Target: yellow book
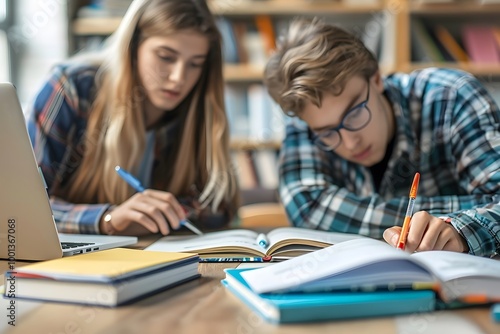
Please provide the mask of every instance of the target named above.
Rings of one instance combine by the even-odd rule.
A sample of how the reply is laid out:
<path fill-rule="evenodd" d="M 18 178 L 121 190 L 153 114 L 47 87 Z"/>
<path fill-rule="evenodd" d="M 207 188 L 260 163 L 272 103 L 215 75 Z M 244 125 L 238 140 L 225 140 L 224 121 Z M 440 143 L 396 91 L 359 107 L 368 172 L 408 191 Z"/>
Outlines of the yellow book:
<path fill-rule="evenodd" d="M 197 269 L 199 257 L 195 254 L 187 253 L 159 252 L 120 248 L 103 251 L 30 264 L 7 272 L 5 276 L 5 286 L 4 297 L 11 299 L 17 298 L 108 306 L 116 306 L 194 278 L 199 277 Z"/>
<path fill-rule="evenodd" d="M 195 254 L 157 252 L 145 251 L 133 249 L 118 248 L 91 253 L 40 262 L 21 267 L 16 270 L 17 273 L 31 274 L 48 277 L 56 279 L 82 279 L 98 281 L 104 280 L 106 281 L 128 276 L 162 267 L 195 257 Z"/>

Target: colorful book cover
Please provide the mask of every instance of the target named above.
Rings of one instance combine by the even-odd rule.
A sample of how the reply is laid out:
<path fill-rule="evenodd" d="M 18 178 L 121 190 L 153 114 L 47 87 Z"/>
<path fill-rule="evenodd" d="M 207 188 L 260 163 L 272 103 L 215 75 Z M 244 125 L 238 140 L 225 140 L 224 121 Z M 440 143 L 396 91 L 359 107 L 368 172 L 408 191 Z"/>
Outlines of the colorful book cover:
<path fill-rule="evenodd" d="M 441 25 L 436 25 L 434 29 L 435 34 L 438 40 L 447 51 L 456 61 L 463 62 L 468 62 L 469 58 L 467 54 L 463 48 L 445 27 Z"/>
<path fill-rule="evenodd" d="M 489 26 L 469 25 L 465 25 L 462 32 L 464 45 L 471 59 L 474 63 L 485 64 L 496 64 L 500 62 L 500 54 L 498 51 L 493 32 L 493 28 Z"/>
<path fill-rule="evenodd" d="M 276 46 L 275 41 L 276 37 L 275 36 L 274 29 L 271 17 L 268 15 L 256 15 L 255 20 L 256 26 L 263 39 L 265 51 L 269 56 L 273 52 Z"/>
<path fill-rule="evenodd" d="M 417 61 L 424 62 L 441 62 L 445 60 L 445 58 L 434 41 L 427 28 L 420 20 L 414 20 L 412 24 L 411 35 L 412 42 L 411 45 L 413 58 Z"/>
<path fill-rule="evenodd" d="M 233 294 L 263 318 L 272 323 L 293 323 L 335 320 L 343 320 L 357 318 L 373 317 L 434 311 L 435 303 L 435 292 L 428 290 L 377 291 L 373 292 L 334 292 L 312 293 L 264 294 L 258 294 L 252 291 L 242 276 L 241 272 L 255 269 L 226 269 L 226 279 L 222 280 L 222 284 Z"/>

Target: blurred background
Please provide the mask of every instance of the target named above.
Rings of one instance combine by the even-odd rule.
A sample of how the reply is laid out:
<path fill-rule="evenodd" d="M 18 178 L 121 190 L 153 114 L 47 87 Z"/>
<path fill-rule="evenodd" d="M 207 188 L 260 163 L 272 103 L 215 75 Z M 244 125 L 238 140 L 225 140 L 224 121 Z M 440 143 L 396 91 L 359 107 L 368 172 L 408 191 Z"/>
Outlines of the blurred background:
<path fill-rule="evenodd" d="M 226 94 L 225 98 L 230 124 L 233 157 L 242 189 L 244 204 L 276 201 L 277 173 L 277 156 L 284 133 L 285 116 L 271 100 L 262 84 L 263 67 L 281 32 L 286 29 L 291 19 L 299 16 L 310 17 L 317 16 L 340 25 L 356 34 L 377 57 L 383 74 L 399 71 L 407 72 L 428 66 L 454 67 L 473 73 L 482 81 L 499 104 L 500 101 L 500 0 L 207 0 L 217 19 L 224 43 Z M 127 0 L 0 0 L 0 81 L 9 81 L 15 83 L 24 110 L 26 111 L 53 65 L 82 50 L 99 48 L 103 40 L 115 30 L 131 1 Z"/>
<path fill-rule="evenodd" d="M 0 80 L 13 82 L 17 88 L 23 107 L 27 107 L 27 105 L 39 88 L 52 65 L 68 57 L 68 25 L 66 1 L 58 0 L 0 0 Z"/>

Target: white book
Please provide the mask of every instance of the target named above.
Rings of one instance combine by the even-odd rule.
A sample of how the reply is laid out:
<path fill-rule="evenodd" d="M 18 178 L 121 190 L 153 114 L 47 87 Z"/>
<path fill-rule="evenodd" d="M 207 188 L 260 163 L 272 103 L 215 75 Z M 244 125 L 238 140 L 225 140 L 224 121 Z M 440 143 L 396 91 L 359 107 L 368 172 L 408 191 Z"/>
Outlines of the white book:
<path fill-rule="evenodd" d="M 249 135 L 248 109 L 247 102 L 247 88 L 235 85 L 225 85 L 225 92 L 224 96 L 226 112 L 229 124 L 231 138 L 247 139 Z"/>
<path fill-rule="evenodd" d="M 230 258 L 253 257 L 270 257 L 274 260 L 282 260 L 308 253 L 325 247 L 355 239 L 366 239 L 367 237 L 355 234 L 313 230 L 309 229 L 292 227 L 277 228 L 266 234 L 260 234 L 252 230 L 238 229 L 206 233 L 201 236 L 165 236 L 145 249 L 147 250 L 173 252 L 180 252 L 197 253 L 202 259 L 213 258 Z M 264 240 L 264 244 L 259 243 Z"/>
<path fill-rule="evenodd" d="M 394 15 L 385 15 L 385 24 L 382 32 L 381 43 L 381 48 L 379 62 L 380 66 L 384 69 L 390 70 L 395 66 L 396 60 L 396 47 L 395 43 L 396 39 L 396 24 Z"/>
<path fill-rule="evenodd" d="M 278 168 L 277 153 L 273 150 L 262 150 L 256 150 L 253 154 L 258 177 L 259 178 L 260 186 L 267 189 L 278 189 Z"/>
<path fill-rule="evenodd" d="M 254 292 L 262 293 L 330 291 L 347 290 L 351 291 L 383 288 L 387 289 L 410 288 L 417 289 L 432 288 L 439 292 L 442 300 L 446 302 L 457 300 L 467 301 L 468 297 L 475 298 L 480 297 L 484 300 L 500 301 L 500 261 L 461 253 L 446 251 L 429 251 L 410 254 L 395 248 L 382 241 L 366 238 L 347 241 L 275 265 L 246 272 L 241 274 Z"/>
<path fill-rule="evenodd" d="M 268 107 L 267 111 L 269 111 L 269 118 L 271 123 L 272 132 L 269 139 L 272 140 L 281 141 L 284 139 L 286 130 L 286 116 L 279 105 L 274 101 L 267 92 L 267 99 L 269 107 Z"/>
<path fill-rule="evenodd" d="M 253 84 L 248 87 L 248 97 L 249 128 L 249 136 L 251 140 L 264 141 L 272 137 L 273 130 L 268 118 L 270 105 L 268 102 L 268 94 L 266 88 L 260 84 Z"/>

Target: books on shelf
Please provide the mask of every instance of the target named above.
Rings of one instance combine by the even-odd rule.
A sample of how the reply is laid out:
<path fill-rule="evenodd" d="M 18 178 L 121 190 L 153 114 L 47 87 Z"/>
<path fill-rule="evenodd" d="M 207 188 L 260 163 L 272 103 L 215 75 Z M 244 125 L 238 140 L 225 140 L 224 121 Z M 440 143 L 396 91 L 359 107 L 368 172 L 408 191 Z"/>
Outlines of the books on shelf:
<path fill-rule="evenodd" d="M 269 56 L 275 50 L 276 46 L 276 39 L 273 22 L 270 15 L 255 15 L 255 23 L 258 31 L 262 39 L 263 47 L 267 56 Z"/>
<path fill-rule="evenodd" d="M 262 188 L 269 189 L 277 189 L 279 184 L 278 171 L 278 159 L 276 150 L 263 149 L 253 151 L 254 162 L 258 178 L 259 184 Z"/>
<path fill-rule="evenodd" d="M 88 5 L 80 8 L 77 14 L 77 17 L 120 17 L 124 15 L 132 2 L 132 0 L 91 0 Z"/>
<path fill-rule="evenodd" d="M 417 19 L 412 21 L 411 38 L 411 49 L 412 57 L 415 61 L 426 62 L 441 62 L 445 60 L 445 58 L 436 43 L 434 39 L 431 35 L 429 30 L 421 21 Z"/>
<path fill-rule="evenodd" d="M 447 28 L 442 25 L 435 25 L 434 28 L 434 32 L 438 41 L 439 41 L 445 50 L 450 54 L 454 61 L 464 62 L 468 62 L 469 58 L 466 52 L 458 42 L 452 35 Z"/>
<path fill-rule="evenodd" d="M 216 19 L 216 24 L 221 34 L 222 40 L 222 49 L 223 59 L 225 63 L 236 63 L 240 62 L 238 51 L 236 46 L 237 42 L 236 36 L 230 21 L 224 17 L 220 17 Z"/>
<path fill-rule="evenodd" d="M 359 235 L 315 230 L 291 227 L 284 227 L 275 229 L 265 235 L 250 230 L 238 229 L 207 233 L 201 236 L 165 236 L 145 249 L 150 250 L 172 252 L 183 252 L 198 253 L 202 259 L 213 258 L 221 259 L 244 258 L 252 258 L 256 261 L 269 260 L 278 261 L 304 254 L 335 244 L 354 239 L 363 239 L 368 238 Z M 265 240 L 265 247 L 259 244 L 260 240 Z"/>
<path fill-rule="evenodd" d="M 428 290 L 408 291 L 347 292 L 305 293 L 271 294 L 260 294 L 253 291 L 245 280 L 242 274 L 256 269 L 225 269 L 226 276 L 222 283 L 227 289 L 231 293 L 243 302 L 264 319 L 273 323 L 293 323 L 332 320 L 341 320 L 357 318 L 425 312 L 434 310 L 435 304 L 434 292 Z"/>
<path fill-rule="evenodd" d="M 240 188 L 243 190 L 258 187 L 266 189 L 278 189 L 278 154 L 275 148 L 268 149 L 259 147 L 255 147 L 252 151 L 244 149 L 237 149 L 232 151 L 231 155 L 234 165 L 233 169 L 236 174 Z"/>
<path fill-rule="evenodd" d="M 259 184 L 256 171 L 251 152 L 244 150 L 238 150 L 231 153 L 234 164 L 234 170 L 236 173 L 239 185 L 242 190 L 247 189 L 255 188 Z"/>
<path fill-rule="evenodd" d="M 254 84 L 242 85 L 233 84 L 225 86 L 225 106 L 228 117 L 231 138 L 242 139 L 249 139 L 255 141 L 280 141 L 284 138 L 285 130 L 286 117 L 277 103 L 273 101 L 264 85 L 253 83 Z"/>
<path fill-rule="evenodd" d="M 464 45 L 470 57 L 472 62 L 480 64 L 500 64 L 500 50 L 498 46 L 493 32 L 494 28 L 490 26 L 470 25 L 465 25 L 462 30 L 462 33 Z"/>
<path fill-rule="evenodd" d="M 281 140 L 284 138 L 285 118 L 284 114 L 279 106 L 273 101 L 264 85 L 260 84 L 252 84 L 248 86 L 247 97 L 248 106 L 249 124 L 250 129 L 249 134 L 250 138 L 261 141 L 272 140 Z"/>
<path fill-rule="evenodd" d="M 492 28 L 493 34 L 497 47 L 500 53 L 500 26 L 497 27 L 494 27 Z"/>
<path fill-rule="evenodd" d="M 237 85 L 227 85 L 226 83 L 224 98 L 226 111 L 228 118 L 230 134 L 231 138 L 237 138 L 242 139 L 249 138 L 249 133 L 250 129 L 249 124 L 249 120 L 247 94 L 247 88 Z"/>
<path fill-rule="evenodd" d="M 263 67 L 267 61 L 268 57 L 275 47 L 275 34 L 272 20 L 269 15 L 256 15 L 253 23 L 246 20 L 230 20 L 224 17 L 218 17 L 217 24 L 221 33 L 224 58 L 225 62 L 230 63 L 236 63 L 243 64 L 248 63 L 257 66 Z"/>
<path fill-rule="evenodd" d="M 410 254 L 395 248 L 382 241 L 366 238 L 343 242 L 284 262 L 241 274 L 253 291 L 260 294 L 265 293 L 345 291 L 418 289 L 434 289 L 439 295 L 440 299 L 446 303 L 457 301 L 467 302 L 472 301 L 500 301 L 500 261 L 461 253 L 442 251 L 429 251 Z"/>
<path fill-rule="evenodd" d="M 11 299 L 15 298 L 113 307 L 120 305 L 199 277 L 197 267 L 199 258 L 196 254 L 156 252 L 121 248 L 117 248 L 93 253 L 89 253 L 73 257 L 67 257 L 30 264 L 5 273 L 5 285 L 16 284 L 12 294 L 6 289 L 4 296 Z"/>

